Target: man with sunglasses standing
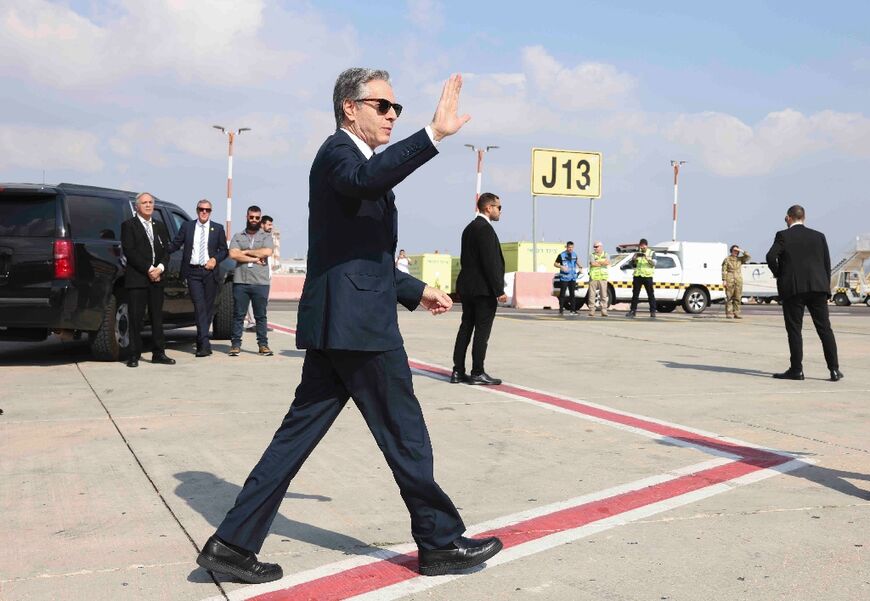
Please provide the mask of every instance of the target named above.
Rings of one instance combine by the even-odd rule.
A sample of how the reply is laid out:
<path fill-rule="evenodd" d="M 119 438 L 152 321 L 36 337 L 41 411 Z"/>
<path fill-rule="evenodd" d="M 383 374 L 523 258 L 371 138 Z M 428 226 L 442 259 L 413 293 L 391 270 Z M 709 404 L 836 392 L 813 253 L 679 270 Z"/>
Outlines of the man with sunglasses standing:
<path fill-rule="evenodd" d="M 395 100 L 387 71 L 355 68 L 341 72 L 334 87 L 333 102 L 337 130 L 321 146 L 312 164 L 309 181 L 309 246 L 306 278 L 298 310 L 297 347 L 306 350 L 301 379 L 293 403 L 266 451 L 247 479 L 233 506 L 197 559 L 199 565 L 209 570 L 230 574 L 246 582 L 267 582 L 283 577 L 280 565 L 261 562 L 256 558 L 291 481 L 350 398 L 354 400 L 389 465 L 411 518 L 411 533 L 418 547 L 419 571 L 426 576 L 451 573 L 481 564 L 503 548 L 498 538 L 472 539 L 462 537 L 465 527 L 454 504 L 434 480 L 432 448 L 420 405 L 414 394 L 412 378 L 397 320 L 397 302 L 412 311 L 420 304 L 436 316 L 451 309 L 450 296 L 398 270 L 394 264 L 399 222 L 392 188 L 437 154 L 436 143 L 458 131 L 471 117 L 457 114 L 462 77 L 454 74 L 445 84 L 431 124 L 376 154 L 374 149 L 387 143 L 402 108 Z"/>
<path fill-rule="evenodd" d="M 268 258 L 272 255 L 274 244 L 272 235 L 261 230 L 262 211 L 257 205 L 251 205 L 247 210 L 245 230 L 234 235 L 229 246 L 229 256 L 237 262 L 233 280 L 233 297 L 234 301 L 230 356 L 240 355 L 244 320 L 249 304 L 253 307 L 258 347 L 258 353 L 262 356 L 273 356 L 268 344 L 267 316 L 266 314 L 270 284 Z"/>
<path fill-rule="evenodd" d="M 210 221 L 212 205 L 208 199 L 201 199 L 196 206 L 196 219 L 187 222 L 182 225 L 169 247 L 170 254 L 183 247 L 181 274 L 186 281 L 193 304 L 197 331 L 196 350 L 196 357 L 205 357 L 212 354 L 209 331 L 214 315 L 214 305 L 220 283 L 218 266 L 228 255 L 225 231 L 222 225 Z"/>

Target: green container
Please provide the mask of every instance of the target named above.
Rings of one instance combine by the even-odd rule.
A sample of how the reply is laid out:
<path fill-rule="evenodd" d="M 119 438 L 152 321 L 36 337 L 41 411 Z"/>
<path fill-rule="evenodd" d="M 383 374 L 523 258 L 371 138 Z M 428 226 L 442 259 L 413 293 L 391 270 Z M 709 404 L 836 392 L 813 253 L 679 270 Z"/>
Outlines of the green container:
<path fill-rule="evenodd" d="M 533 272 L 533 242 L 519 241 L 521 242 L 506 242 L 501 244 L 502 252 L 504 256 L 506 273 L 515 272 Z M 555 272 L 553 265 L 557 257 L 565 248 L 565 243 L 557 243 L 537 242 L 537 267 L 539 272 Z M 581 262 L 585 263 L 581 257 Z"/>
<path fill-rule="evenodd" d="M 430 253 L 414 255 L 409 256 L 412 262 L 410 266 L 410 274 L 430 286 L 448 293 L 453 292 L 453 285 L 455 281 L 455 276 L 452 276 L 452 268 L 453 258 L 450 254 Z"/>

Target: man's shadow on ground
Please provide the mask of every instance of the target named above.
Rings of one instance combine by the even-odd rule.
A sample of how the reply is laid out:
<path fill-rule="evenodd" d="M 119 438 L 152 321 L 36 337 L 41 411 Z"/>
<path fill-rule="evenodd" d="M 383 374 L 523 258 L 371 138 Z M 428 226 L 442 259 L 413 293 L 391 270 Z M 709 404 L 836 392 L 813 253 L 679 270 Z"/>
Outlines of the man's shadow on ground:
<path fill-rule="evenodd" d="M 174 490 L 176 496 L 183 500 L 194 510 L 200 514 L 215 528 L 220 524 L 227 512 L 232 506 L 241 489 L 238 485 L 229 482 L 211 473 L 199 471 L 187 471 L 174 474 L 179 483 Z M 378 549 L 358 539 L 339 533 L 308 524 L 289 519 L 278 513 L 270 529 L 270 533 L 329 549 L 341 551 L 348 555 L 366 555 Z M 320 503 L 333 501 L 330 497 L 287 492 L 285 497 Z M 208 583 L 213 581 L 206 570 L 197 567 L 188 577 L 189 582 Z M 200 547 L 206 541 L 196 541 Z M 231 580 L 227 577 L 220 579 Z"/>
<path fill-rule="evenodd" d="M 772 378 L 772 373 L 759 370 L 731 367 L 711 365 L 682 363 L 660 359 L 659 363 L 668 368 L 675 369 L 686 369 L 722 373 L 731 373 L 750 376 Z"/>

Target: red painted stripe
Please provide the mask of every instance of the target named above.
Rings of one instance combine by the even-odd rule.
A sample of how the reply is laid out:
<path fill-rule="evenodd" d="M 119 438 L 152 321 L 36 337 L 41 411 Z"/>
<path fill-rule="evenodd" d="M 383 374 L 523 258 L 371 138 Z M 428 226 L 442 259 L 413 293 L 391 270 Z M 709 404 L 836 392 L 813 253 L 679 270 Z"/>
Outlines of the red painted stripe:
<path fill-rule="evenodd" d="M 748 458 L 771 461 L 775 465 L 782 463 L 784 456 L 764 450 L 731 443 L 678 428 L 600 408 L 542 393 L 523 389 L 509 384 L 501 384 L 490 388 L 539 402 L 611 422 L 620 424 L 716 450 Z M 449 371 L 411 360 L 409 364 L 415 369 L 449 377 Z"/>
<path fill-rule="evenodd" d="M 648 487 L 558 511 L 479 534 L 478 536 L 499 536 L 507 549 L 508 548 L 580 527 L 636 509 L 728 481 L 771 466 L 767 461 L 744 460 L 730 463 Z M 287 588 L 253 597 L 250 601 L 288 601 L 292 600 L 335 601 L 370 592 L 418 577 L 416 552 L 379 561 Z M 787 457 L 779 456 L 779 465 L 791 459 Z"/>

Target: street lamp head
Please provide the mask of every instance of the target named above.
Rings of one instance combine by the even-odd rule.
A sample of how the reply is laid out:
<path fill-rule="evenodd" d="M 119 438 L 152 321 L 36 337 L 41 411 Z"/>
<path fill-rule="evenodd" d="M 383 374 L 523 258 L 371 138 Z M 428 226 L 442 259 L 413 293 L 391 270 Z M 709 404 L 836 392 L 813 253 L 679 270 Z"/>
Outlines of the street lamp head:
<path fill-rule="evenodd" d="M 245 131 L 251 131 L 251 128 L 247 127 L 242 127 L 244 128 L 239 128 L 237 133 L 240 134 Z"/>
<path fill-rule="evenodd" d="M 496 149 L 500 147 L 496 145 L 489 145 L 487 146 L 486 147 L 486 151 L 488 151 L 492 149 Z"/>
<path fill-rule="evenodd" d="M 219 125 L 213 125 L 212 127 L 218 130 L 222 133 L 226 133 L 225 128 Z"/>
<path fill-rule="evenodd" d="M 465 147 L 468 147 L 472 149 L 472 150 L 476 150 L 474 146 L 471 144 L 464 144 Z"/>

